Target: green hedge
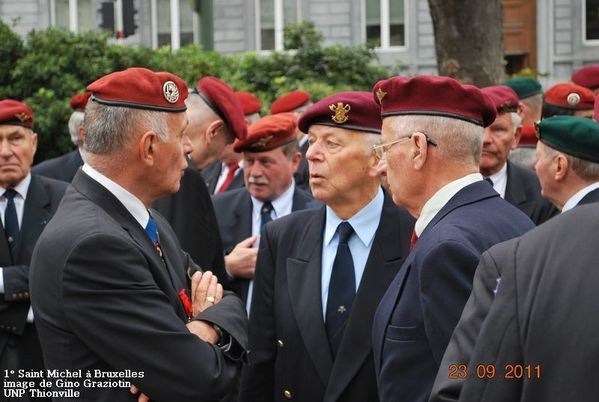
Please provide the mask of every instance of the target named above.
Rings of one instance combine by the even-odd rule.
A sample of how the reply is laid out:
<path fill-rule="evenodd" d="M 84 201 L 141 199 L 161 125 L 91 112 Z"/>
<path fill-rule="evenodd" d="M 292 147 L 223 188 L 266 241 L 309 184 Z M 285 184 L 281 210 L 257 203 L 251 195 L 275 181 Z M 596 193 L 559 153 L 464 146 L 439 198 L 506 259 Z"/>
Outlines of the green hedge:
<path fill-rule="evenodd" d="M 198 46 L 190 45 L 173 52 L 168 46 L 155 50 L 140 46 L 122 46 L 107 43 L 108 35 L 91 32 L 74 34 L 63 29 L 55 28 L 31 32 L 25 42 L 0 19 L 0 99 L 11 98 L 22 100 L 31 106 L 36 116 L 36 131 L 40 135 L 36 162 L 62 154 L 73 148 L 67 130 L 67 122 L 70 115 L 69 100 L 74 93 L 83 92 L 86 85 L 105 74 L 135 66 L 142 66 L 158 71 L 169 71 L 182 77 L 190 86 L 194 86 L 199 78 L 206 75 L 216 76 L 226 81 L 236 90 L 247 90 L 257 95 L 264 105 L 263 112 L 267 114 L 271 101 L 286 92 L 300 88 L 310 92 L 316 100 L 340 90 L 370 90 L 376 81 L 387 76 L 388 72 L 378 65 L 374 51 L 365 47 L 322 46 L 322 37 L 311 23 L 292 24 L 285 28 L 285 48 L 295 50 L 262 54 L 249 52 L 228 56 L 215 52 L 204 51 Z"/>

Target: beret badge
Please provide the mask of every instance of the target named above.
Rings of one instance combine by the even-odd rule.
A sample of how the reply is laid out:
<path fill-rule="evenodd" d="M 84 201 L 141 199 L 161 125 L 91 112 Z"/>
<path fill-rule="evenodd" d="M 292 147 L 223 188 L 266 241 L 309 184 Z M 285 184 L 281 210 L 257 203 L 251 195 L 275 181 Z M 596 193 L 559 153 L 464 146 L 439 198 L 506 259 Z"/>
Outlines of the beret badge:
<path fill-rule="evenodd" d="M 163 95 L 166 101 L 173 104 L 177 102 L 179 98 L 179 90 L 177 86 L 174 82 L 169 80 L 164 83 L 163 88 Z"/>
<path fill-rule="evenodd" d="M 572 106 L 574 106 L 578 104 L 579 103 L 581 99 L 579 94 L 573 92 L 569 94 L 568 93 L 567 100 L 568 104 Z"/>
<path fill-rule="evenodd" d="M 376 95 L 379 102 L 380 103 L 382 103 L 383 98 L 387 95 L 387 92 L 382 91 L 381 87 L 380 89 L 379 87 L 377 91 L 376 90 Z"/>
<path fill-rule="evenodd" d="M 336 104 L 329 104 L 329 108 L 334 114 L 330 117 L 334 122 L 338 124 L 342 124 L 346 122 L 349 118 L 347 113 L 351 110 L 351 106 L 348 104 L 343 105 L 343 102 L 339 102 Z"/>
<path fill-rule="evenodd" d="M 253 144 L 249 146 L 251 147 L 249 148 L 258 149 L 265 147 L 273 137 L 271 134 L 270 136 L 268 136 L 261 138 Z"/>
<path fill-rule="evenodd" d="M 24 112 L 20 112 L 22 113 L 15 114 L 15 118 L 16 118 L 21 122 L 23 123 L 27 121 L 31 120 L 31 116 L 28 114 Z"/>

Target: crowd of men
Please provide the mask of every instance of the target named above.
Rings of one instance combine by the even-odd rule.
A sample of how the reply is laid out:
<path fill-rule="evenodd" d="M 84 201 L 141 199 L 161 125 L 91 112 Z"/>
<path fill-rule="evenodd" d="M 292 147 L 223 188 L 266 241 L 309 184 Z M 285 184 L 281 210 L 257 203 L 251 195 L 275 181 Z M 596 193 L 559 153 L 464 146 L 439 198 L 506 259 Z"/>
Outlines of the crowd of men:
<path fill-rule="evenodd" d="M 594 378 L 599 365 L 599 323 L 593 318 L 597 304 L 597 250 L 594 238 L 599 209 L 599 66 L 587 66 L 574 73 L 571 81 L 543 89 L 534 78 L 515 78 L 483 89 L 440 76 L 393 77 L 377 82 L 371 92 L 345 91 L 315 101 L 306 91 L 294 91 L 277 98 L 262 118 L 263 104 L 252 93 L 235 91 L 218 77 L 201 77 L 193 88 L 171 73 L 132 68 L 103 76 L 72 98 L 68 130 L 76 150 L 32 166 L 37 144 L 33 111 L 23 101 L 0 100 L 0 368 L 5 378 L 2 400 L 185 401 L 372 401 L 595 401 L 599 384 Z M 102 386 L 81 382 L 67 393 L 56 381 L 46 387 L 38 376 L 31 386 L 46 393 L 15 395 L 5 386 L 14 373 L 34 373 L 47 368 L 68 375 L 79 372 L 117 380 Z"/>

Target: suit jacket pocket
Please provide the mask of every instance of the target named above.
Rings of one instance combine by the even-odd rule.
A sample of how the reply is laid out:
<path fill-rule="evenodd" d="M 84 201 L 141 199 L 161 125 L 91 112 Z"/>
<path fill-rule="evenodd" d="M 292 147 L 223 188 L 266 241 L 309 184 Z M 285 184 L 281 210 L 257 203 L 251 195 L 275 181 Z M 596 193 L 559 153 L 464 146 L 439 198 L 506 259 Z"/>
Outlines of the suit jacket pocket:
<path fill-rule="evenodd" d="M 393 341 L 406 342 L 410 342 L 415 341 L 420 339 L 424 339 L 424 335 L 420 329 L 416 326 L 412 326 L 406 327 L 400 326 L 388 325 L 386 332 L 386 338 Z"/>

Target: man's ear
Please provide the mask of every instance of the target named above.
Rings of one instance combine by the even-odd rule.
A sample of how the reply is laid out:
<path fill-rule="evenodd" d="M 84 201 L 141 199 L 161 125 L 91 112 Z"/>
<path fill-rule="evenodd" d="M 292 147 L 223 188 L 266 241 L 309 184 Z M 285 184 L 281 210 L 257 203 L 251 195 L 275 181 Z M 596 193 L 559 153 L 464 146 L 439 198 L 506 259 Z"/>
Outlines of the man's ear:
<path fill-rule="evenodd" d="M 222 120 L 216 120 L 209 124 L 204 134 L 206 144 L 209 145 L 219 133 L 221 133 L 224 123 Z"/>
<path fill-rule="evenodd" d="M 514 139 L 512 143 L 511 149 L 516 149 L 521 139 L 522 133 L 522 125 L 518 125 L 518 126 L 515 131 L 514 135 Z"/>
<path fill-rule="evenodd" d="M 424 167 L 428 154 L 428 143 L 425 135 L 421 133 L 414 133 L 411 138 L 409 143 L 410 151 L 410 157 L 412 161 L 412 164 L 415 170 L 420 170 Z"/>
<path fill-rule="evenodd" d="M 138 148 L 140 159 L 142 162 L 148 166 L 153 166 L 155 162 L 155 155 L 158 144 L 159 139 L 154 131 L 146 131 L 140 138 L 138 142 Z"/>
<path fill-rule="evenodd" d="M 569 161 L 563 154 L 559 153 L 555 160 L 556 166 L 555 165 L 554 179 L 559 182 L 564 180 L 566 178 L 569 168 Z"/>

